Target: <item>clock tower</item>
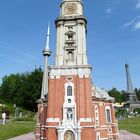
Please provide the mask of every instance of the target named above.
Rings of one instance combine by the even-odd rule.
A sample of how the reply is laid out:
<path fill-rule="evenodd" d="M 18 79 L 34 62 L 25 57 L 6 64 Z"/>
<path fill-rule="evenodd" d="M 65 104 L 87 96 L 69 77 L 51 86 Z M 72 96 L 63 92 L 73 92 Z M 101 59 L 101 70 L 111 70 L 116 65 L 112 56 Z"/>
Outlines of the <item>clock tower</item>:
<path fill-rule="evenodd" d="M 55 65 L 59 66 L 63 65 L 87 65 L 86 43 L 86 26 L 87 22 L 85 17 L 83 15 L 83 5 L 81 0 L 64 0 L 61 4 L 60 17 L 56 19 L 55 24 L 56 22 L 57 34 L 57 43 L 56 50 Z"/>
<path fill-rule="evenodd" d="M 61 11 L 60 16 L 64 16 L 77 15 L 83 15 L 83 5 L 81 0 L 63 0 L 63 2 L 61 4 Z"/>
<path fill-rule="evenodd" d="M 42 95 L 38 105 L 38 119 L 36 133 L 36 138 L 47 140 L 91 140 L 108 139 L 117 140 L 118 138 L 117 124 L 115 119 L 113 103 L 113 99 L 104 91 L 99 89 L 92 85 L 92 80 L 91 76 L 92 68 L 88 63 L 87 58 L 86 36 L 87 30 L 87 21 L 83 13 L 83 4 L 81 0 L 63 0 L 60 6 L 60 15 L 55 21 L 56 28 L 57 32 L 56 42 L 55 63 L 50 67 L 45 63 L 44 75 L 43 77 L 42 88 L 44 88 L 41 95 Z M 47 54 L 46 56 L 50 56 L 50 49 Z M 43 93 L 43 91 L 47 91 L 47 93 Z"/>

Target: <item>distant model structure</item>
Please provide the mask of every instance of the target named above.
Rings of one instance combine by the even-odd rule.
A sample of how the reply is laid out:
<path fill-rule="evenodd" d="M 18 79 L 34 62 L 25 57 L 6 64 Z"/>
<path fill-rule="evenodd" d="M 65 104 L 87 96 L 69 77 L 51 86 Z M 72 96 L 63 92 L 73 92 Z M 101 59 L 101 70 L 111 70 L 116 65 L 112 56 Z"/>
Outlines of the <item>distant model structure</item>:
<path fill-rule="evenodd" d="M 126 96 L 127 94 L 127 103 L 130 110 L 132 111 L 136 108 L 140 108 L 140 101 L 138 99 L 133 87 L 130 74 L 129 69 L 129 65 L 127 64 L 125 64 L 126 73 L 127 87 Z"/>

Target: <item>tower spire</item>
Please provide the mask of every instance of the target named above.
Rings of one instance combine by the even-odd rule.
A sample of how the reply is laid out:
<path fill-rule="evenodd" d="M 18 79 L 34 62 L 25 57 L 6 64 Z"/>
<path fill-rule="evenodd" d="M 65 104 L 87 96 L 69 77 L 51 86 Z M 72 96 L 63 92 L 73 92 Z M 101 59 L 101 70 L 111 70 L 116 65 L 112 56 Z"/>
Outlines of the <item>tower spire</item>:
<path fill-rule="evenodd" d="M 137 105 L 135 104 L 140 104 L 140 102 L 137 97 L 136 93 L 134 91 L 131 79 L 129 70 L 129 66 L 126 62 L 125 66 L 126 70 L 127 86 L 127 96 L 128 94 L 127 100 L 130 104 L 130 108 L 132 109 L 136 108 Z M 139 106 L 140 108 L 140 105 L 138 105 Z"/>
<path fill-rule="evenodd" d="M 130 74 L 129 70 L 129 66 L 126 62 L 125 66 L 126 70 L 126 74 L 127 84 L 127 93 L 134 93 L 134 91 L 132 83 Z"/>
<path fill-rule="evenodd" d="M 50 34 L 50 23 L 48 23 L 48 27 L 47 36 L 46 46 L 44 50 L 43 49 L 43 54 L 45 58 L 44 70 L 43 75 L 42 88 L 41 95 L 41 99 L 43 99 L 47 98 L 48 92 L 48 58 L 51 54 L 51 52 L 49 48 L 49 44 Z"/>
<path fill-rule="evenodd" d="M 49 45 L 50 37 L 50 22 L 48 22 L 48 27 L 47 36 L 46 49 L 49 49 Z"/>

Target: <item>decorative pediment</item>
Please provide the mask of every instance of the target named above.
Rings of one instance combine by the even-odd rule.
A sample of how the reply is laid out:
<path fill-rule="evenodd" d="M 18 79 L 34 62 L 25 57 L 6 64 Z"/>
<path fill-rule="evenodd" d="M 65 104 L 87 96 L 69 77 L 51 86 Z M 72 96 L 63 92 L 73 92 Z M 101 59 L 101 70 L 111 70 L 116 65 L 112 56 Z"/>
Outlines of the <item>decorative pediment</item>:
<path fill-rule="evenodd" d="M 69 36 L 74 36 L 72 35 L 77 34 L 73 31 L 69 31 L 65 33 L 65 34 Z"/>

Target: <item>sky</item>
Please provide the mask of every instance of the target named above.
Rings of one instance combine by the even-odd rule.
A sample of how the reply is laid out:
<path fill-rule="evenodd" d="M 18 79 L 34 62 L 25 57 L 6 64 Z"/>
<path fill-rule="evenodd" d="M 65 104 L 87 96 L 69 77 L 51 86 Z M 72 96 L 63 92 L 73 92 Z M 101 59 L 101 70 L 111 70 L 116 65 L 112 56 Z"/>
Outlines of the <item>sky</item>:
<path fill-rule="evenodd" d="M 134 88 L 135 87 L 140 88 L 140 0 L 83 0 L 84 6 L 84 14 L 88 20 L 87 43 L 87 47 L 88 61 L 93 67 L 92 73 L 93 83 L 97 86 L 108 90 L 114 87 L 120 90 L 126 90 L 126 81 L 125 70 L 124 66 L 127 61 L 130 67 L 129 67 Z M 51 26 L 50 47 L 52 54 L 49 60 L 49 65 L 52 65 L 54 62 L 54 58 L 56 43 L 56 31 L 54 21 L 59 15 L 60 10 L 59 7 L 61 0 L 0 0 L 0 83 L 2 83 L 2 79 L 5 75 L 9 75 L 12 73 L 17 73 L 28 72 L 32 71 L 37 67 L 44 67 L 44 58 L 42 54 L 42 50 L 44 49 L 46 42 L 46 37 L 48 22 L 50 21 Z"/>

